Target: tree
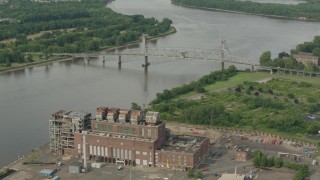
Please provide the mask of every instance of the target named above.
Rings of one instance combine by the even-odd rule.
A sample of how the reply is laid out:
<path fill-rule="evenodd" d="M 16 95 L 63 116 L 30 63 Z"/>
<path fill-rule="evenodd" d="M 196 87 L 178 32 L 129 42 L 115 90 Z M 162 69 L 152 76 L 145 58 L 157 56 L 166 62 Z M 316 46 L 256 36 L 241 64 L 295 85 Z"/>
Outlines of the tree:
<path fill-rule="evenodd" d="M 274 160 L 274 166 L 277 168 L 279 168 L 283 166 L 283 162 L 282 158 L 278 157 L 277 156 Z"/>
<path fill-rule="evenodd" d="M 268 160 L 267 156 L 263 154 L 261 158 L 260 165 L 260 166 L 265 167 L 267 167 Z"/>
<path fill-rule="evenodd" d="M 267 52 L 262 52 L 264 53 L 260 56 L 260 60 L 258 61 L 260 61 L 260 65 L 269 66 L 271 62 L 271 52 L 269 51 L 265 51 Z"/>
<path fill-rule="evenodd" d="M 6 65 L 4 66 L 8 67 L 11 67 L 11 63 L 8 57 L 6 60 Z"/>
<path fill-rule="evenodd" d="M 292 94 L 290 92 L 287 96 L 289 97 L 287 98 L 293 99 L 295 96 Z"/>
<path fill-rule="evenodd" d="M 308 72 L 312 72 L 317 70 L 317 66 L 311 62 L 308 62 L 304 69 L 304 70 Z"/>
<path fill-rule="evenodd" d="M 131 109 L 136 110 L 141 110 L 141 108 L 136 102 L 132 102 L 131 105 Z"/>
<path fill-rule="evenodd" d="M 263 154 L 260 150 L 256 150 L 254 151 L 253 160 L 253 164 L 256 166 L 261 166 L 261 162 Z"/>
<path fill-rule="evenodd" d="M 27 56 L 27 60 L 30 62 L 34 61 L 33 60 L 33 58 L 32 54 L 28 54 Z"/>
<path fill-rule="evenodd" d="M 189 177 L 187 178 L 193 178 L 195 173 L 195 170 L 194 169 L 190 169 L 188 172 L 187 176 Z"/>
<path fill-rule="evenodd" d="M 201 180 L 204 176 L 204 175 L 202 171 L 201 170 L 197 170 L 195 173 L 195 178 L 198 179 L 200 178 Z"/>
<path fill-rule="evenodd" d="M 238 86 L 235 90 L 236 93 L 241 93 L 241 88 L 239 87 Z"/>

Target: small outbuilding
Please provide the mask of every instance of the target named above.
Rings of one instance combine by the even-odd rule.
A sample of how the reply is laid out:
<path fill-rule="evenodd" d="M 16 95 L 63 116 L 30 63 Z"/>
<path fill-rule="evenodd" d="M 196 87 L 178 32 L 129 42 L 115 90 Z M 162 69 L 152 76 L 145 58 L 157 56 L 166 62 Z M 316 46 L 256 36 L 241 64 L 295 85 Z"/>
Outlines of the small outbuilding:
<path fill-rule="evenodd" d="M 79 174 L 81 171 L 81 166 L 77 164 L 73 164 L 69 165 L 69 173 L 74 173 Z"/>
<path fill-rule="evenodd" d="M 51 169 L 44 169 L 40 171 L 40 175 L 42 176 L 49 177 L 54 175 L 56 171 L 57 170 Z"/>

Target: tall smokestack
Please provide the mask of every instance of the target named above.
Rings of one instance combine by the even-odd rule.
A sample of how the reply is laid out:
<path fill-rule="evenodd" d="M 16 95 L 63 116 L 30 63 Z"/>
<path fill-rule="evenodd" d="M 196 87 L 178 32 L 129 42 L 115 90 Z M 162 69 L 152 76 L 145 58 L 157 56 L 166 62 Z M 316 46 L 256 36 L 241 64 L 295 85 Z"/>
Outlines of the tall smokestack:
<path fill-rule="evenodd" d="M 83 136 L 83 166 L 86 171 L 87 169 L 86 154 L 86 137 L 84 133 Z"/>

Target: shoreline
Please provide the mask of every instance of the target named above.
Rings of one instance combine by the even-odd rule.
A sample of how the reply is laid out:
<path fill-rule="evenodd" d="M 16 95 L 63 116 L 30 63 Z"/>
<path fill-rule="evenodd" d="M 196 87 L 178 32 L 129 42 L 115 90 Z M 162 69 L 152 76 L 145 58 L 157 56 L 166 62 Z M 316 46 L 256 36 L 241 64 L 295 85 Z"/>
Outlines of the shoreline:
<path fill-rule="evenodd" d="M 320 22 L 320 20 L 314 19 L 302 19 L 290 17 L 284 16 L 270 15 L 260 14 L 250 13 L 238 11 L 227 10 L 223 9 L 213 8 L 206 7 L 194 6 L 185 5 L 171 2 L 171 4 L 182 7 L 194 9 L 197 9 L 211 11 L 223 12 L 230 13 L 240 14 L 249 15 L 253 15 L 257 16 L 270 18 L 277 19 L 290 20 L 306 22 Z"/>
<path fill-rule="evenodd" d="M 72 60 L 72 57 L 59 57 L 53 59 L 41 61 L 33 62 L 25 64 L 19 67 L 13 67 L 6 69 L 0 70 L 0 74 L 11 72 L 23 69 L 30 67 L 42 66 L 53 62 L 65 61 Z M 137 40 L 123 45 L 121 46 L 108 47 L 102 48 L 98 51 L 111 51 L 120 48 L 128 48 L 132 46 L 135 46 L 140 44 L 140 40 Z M 167 36 L 173 34 L 177 32 L 176 28 L 172 26 L 167 32 L 160 34 L 157 36 L 153 36 L 147 37 L 147 40 L 155 40 L 159 38 Z"/>

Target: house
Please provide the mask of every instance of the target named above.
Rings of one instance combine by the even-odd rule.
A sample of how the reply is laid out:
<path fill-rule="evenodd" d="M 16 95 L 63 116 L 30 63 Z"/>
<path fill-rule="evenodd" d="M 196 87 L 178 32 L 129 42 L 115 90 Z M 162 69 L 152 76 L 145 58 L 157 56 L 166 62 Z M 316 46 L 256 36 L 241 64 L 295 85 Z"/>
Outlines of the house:
<path fill-rule="evenodd" d="M 304 64 L 305 65 L 307 65 L 308 62 L 310 62 L 317 66 L 319 66 L 319 57 L 315 56 L 311 53 L 301 52 L 297 52 L 299 53 L 294 56 L 294 58 L 298 61 L 296 62 L 300 62 Z"/>

